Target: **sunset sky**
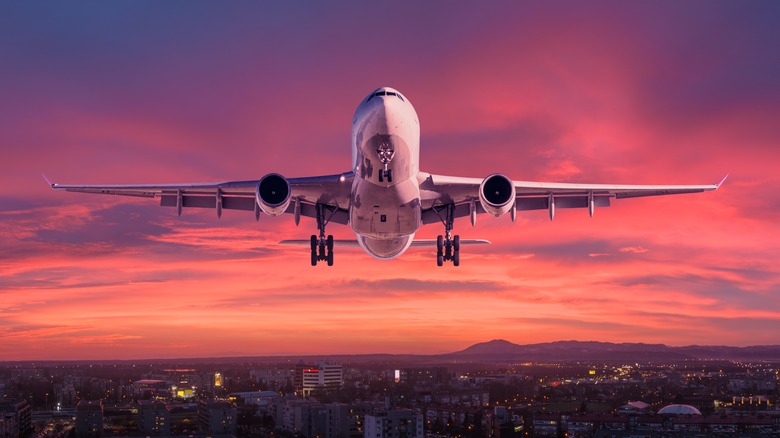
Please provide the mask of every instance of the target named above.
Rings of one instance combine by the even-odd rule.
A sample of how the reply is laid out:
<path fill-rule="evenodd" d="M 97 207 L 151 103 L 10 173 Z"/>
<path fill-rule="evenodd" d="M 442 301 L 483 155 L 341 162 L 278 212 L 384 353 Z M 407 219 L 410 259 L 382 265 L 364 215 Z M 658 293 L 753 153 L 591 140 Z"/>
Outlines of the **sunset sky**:
<path fill-rule="evenodd" d="M 297 2 L 5 2 L 0 11 L 0 360 L 175 358 L 213 356 L 360 353 L 446 353 L 498 337 L 520 344 L 567 340 L 747 346 L 780 343 L 780 3 L 774 2 L 479 2 Z M 277 246 L 282 239 L 305 239 L 315 232 L 315 222 L 304 217 L 297 228 L 291 216 L 254 218 L 249 212 L 188 209 L 178 218 L 174 209 L 158 207 L 160 201 L 51 191 L 40 174 L 64 184 L 172 183 L 254 179 L 272 171 L 291 177 L 349 171 L 351 119 L 360 100 L 379 85 L 397 88 L 413 102 L 421 122 L 421 169 L 432 173 L 480 177 L 499 171 L 517 180 L 642 184 L 711 184 L 730 174 L 720 191 L 693 195 L 617 200 L 590 219 L 586 210 L 561 210 L 551 223 L 545 211 L 523 212 L 516 221 L 480 215 L 475 228 L 465 219 L 456 220 L 456 235 L 493 240 L 493 246 L 463 248 L 460 267 L 436 267 L 434 250 L 411 249 L 399 259 L 379 262 L 360 250 L 337 249 L 335 266 L 310 267 L 308 248 Z M 348 226 L 331 225 L 327 231 L 342 239 L 355 238 Z M 417 237 L 434 238 L 444 227 L 428 224 Z"/>

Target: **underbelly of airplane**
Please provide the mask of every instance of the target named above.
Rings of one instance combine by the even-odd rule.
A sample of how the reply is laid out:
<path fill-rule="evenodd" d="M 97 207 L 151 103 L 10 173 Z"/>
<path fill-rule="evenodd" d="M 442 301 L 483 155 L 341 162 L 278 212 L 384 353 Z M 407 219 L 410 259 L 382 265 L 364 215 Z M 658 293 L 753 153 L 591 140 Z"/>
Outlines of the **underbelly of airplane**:
<path fill-rule="evenodd" d="M 421 227 L 421 209 L 418 184 L 415 178 L 410 178 L 403 182 L 387 187 L 377 185 L 359 178 L 355 178 L 350 209 L 350 225 L 356 234 L 373 238 L 388 239 L 412 235 Z"/>
<path fill-rule="evenodd" d="M 369 254 L 378 259 L 391 259 L 399 256 L 405 252 L 413 242 L 414 234 L 392 238 L 375 238 L 358 234 L 357 239 L 360 246 Z"/>
<path fill-rule="evenodd" d="M 358 241 L 365 251 L 378 258 L 384 259 L 396 257 L 404 252 L 410 245 L 414 235 L 421 225 L 421 209 L 419 195 L 419 188 L 416 178 L 410 178 L 405 181 L 389 186 L 382 186 L 355 177 L 352 190 L 352 197 L 350 209 L 350 225 L 358 237 Z"/>

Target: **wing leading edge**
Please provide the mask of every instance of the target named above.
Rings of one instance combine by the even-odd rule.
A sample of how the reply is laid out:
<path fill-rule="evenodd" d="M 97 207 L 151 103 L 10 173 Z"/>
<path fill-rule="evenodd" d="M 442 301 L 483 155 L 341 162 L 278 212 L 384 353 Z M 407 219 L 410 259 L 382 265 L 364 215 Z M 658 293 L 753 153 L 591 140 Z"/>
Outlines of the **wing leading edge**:
<path fill-rule="evenodd" d="M 549 210 L 552 217 L 555 208 L 589 208 L 591 215 L 595 207 L 609 207 L 611 197 L 615 199 L 693 193 L 716 190 L 726 181 L 727 175 L 719 183 L 707 185 L 639 185 L 566 183 L 519 181 L 512 181 L 516 193 L 515 204 L 517 210 Z M 437 206 L 445 204 L 455 204 L 454 217 L 463 217 L 472 214 L 472 208 L 476 214 L 486 213 L 479 201 L 479 190 L 483 179 L 426 174 L 421 177 L 421 192 L 423 200 L 423 222 L 427 224 L 441 221 L 435 210 Z"/>
<path fill-rule="evenodd" d="M 177 207 L 180 213 L 182 208 L 216 208 L 219 216 L 222 209 L 254 211 L 257 218 L 260 211 L 257 204 L 255 192 L 260 180 L 234 181 L 206 183 L 109 185 L 71 185 L 54 183 L 44 176 L 52 189 L 72 192 L 152 198 L 160 198 L 160 206 Z M 348 207 L 353 174 L 348 172 L 340 174 L 287 179 L 292 189 L 291 202 L 285 213 L 294 213 L 297 205 L 301 216 L 316 217 L 316 203 L 327 205 L 333 209 L 331 221 L 344 224 L 348 223 Z"/>

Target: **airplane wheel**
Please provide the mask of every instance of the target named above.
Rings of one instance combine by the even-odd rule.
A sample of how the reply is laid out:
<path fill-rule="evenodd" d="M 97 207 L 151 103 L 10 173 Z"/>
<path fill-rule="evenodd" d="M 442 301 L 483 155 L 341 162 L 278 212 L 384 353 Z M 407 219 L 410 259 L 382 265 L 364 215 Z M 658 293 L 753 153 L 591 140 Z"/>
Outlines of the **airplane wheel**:
<path fill-rule="evenodd" d="M 318 240 L 316 235 L 311 235 L 310 241 L 311 243 L 311 249 L 313 253 L 316 251 L 317 247 Z"/>
<path fill-rule="evenodd" d="M 311 253 L 311 264 L 312 266 L 316 266 L 317 264 L 317 255 L 316 250 L 312 250 Z"/>
<path fill-rule="evenodd" d="M 459 235 L 455 235 L 453 241 L 453 247 L 456 254 L 459 252 L 460 248 L 460 237 Z"/>
<path fill-rule="evenodd" d="M 330 250 L 327 255 L 327 265 L 329 266 L 333 266 L 334 259 L 334 255 L 332 250 Z"/>
<path fill-rule="evenodd" d="M 443 267 L 443 257 L 440 251 L 437 255 L 437 266 L 441 267 L 442 265 Z"/>
<path fill-rule="evenodd" d="M 443 237 L 442 235 L 438 235 L 437 238 L 437 250 L 440 254 L 442 252 L 443 248 Z"/>
<path fill-rule="evenodd" d="M 459 251 L 457 250 L 456 250 L 453 255 L 453 265 L 457 267 L 460 263 Z"/>
<path fill-rule="evenodd" d="M 328 251 L 331 252 L 332 252 L 334 245 L 334 240 L 332 235 L 329 235 L 328 234 L 326 243 Z"/>

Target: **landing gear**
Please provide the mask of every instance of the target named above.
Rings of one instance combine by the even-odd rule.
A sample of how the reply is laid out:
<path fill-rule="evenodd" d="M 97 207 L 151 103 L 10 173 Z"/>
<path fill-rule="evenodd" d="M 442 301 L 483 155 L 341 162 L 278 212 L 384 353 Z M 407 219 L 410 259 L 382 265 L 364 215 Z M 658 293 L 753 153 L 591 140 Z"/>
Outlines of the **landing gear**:
<path fill-rule="evenodd" d="M 439 235 L 437 238 L 437 265 L 442 266 L 444 261 L 452 261 L 454 266 L 459 266 L 460 262 L 460 235 L 451 236 L 454 223 L 454 204 L 447 204 L 442 206 L 434 207 L 433 210 L 439 217 L 445 226 L 445 235 Z"/>
<path fill-rule="evenodd" d="M 319 261 L 326 261 L 328 266 L 332 266 L 334 261 L 333 249 L 334 245 L 334 240 L 332 235 L 325 236 L 325 227 L 338 208 L 320 204 L 316 204 L 317 214 L 317 223 L 319 231 L 319 237 L 313 234 L 310 239 L 311 253 L 311 265 L 316 266 Z"/>

